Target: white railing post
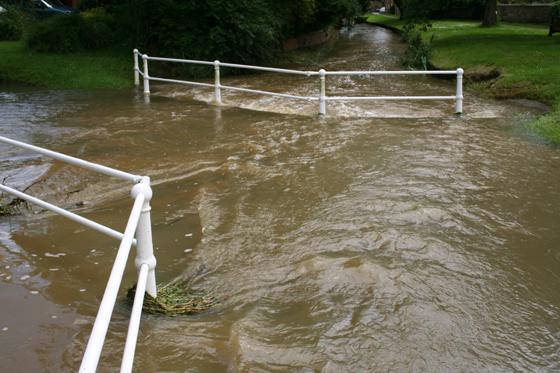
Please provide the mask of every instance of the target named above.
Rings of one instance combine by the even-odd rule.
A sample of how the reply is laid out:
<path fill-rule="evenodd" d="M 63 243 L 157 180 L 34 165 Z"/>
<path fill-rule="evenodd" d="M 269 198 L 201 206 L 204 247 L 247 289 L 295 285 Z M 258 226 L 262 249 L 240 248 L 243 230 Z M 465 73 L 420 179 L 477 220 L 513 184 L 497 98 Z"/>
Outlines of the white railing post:
<path fill-rule="evenodd" d="M 217 60 L 214 61 L 215 79 L 215 102 L 220 104 L 221 100 L 220 81 L 220 62 Z"/>
<path fill-rule="evenodd" d="M 464 70 L 458 67 L 457 72 L 457 80 L 456 101 L 456 114 L 461 114 L 463 110 L 463 90 L 462 83 Z"/>
<path fill-rule="evenodd" d="M 144 93 L 145 95 L 149 95 L 150 93 L 149 83 L 148 66 L 148 59 L 147 61 L 148 56 L 144 54 L 142 57 L 143 59 L 144 80 Z"/>
<path fill-rule="evenodd" d="M 325 115 L 326 113 L 326 89 L 325 78 L 326 72 L 323 68 L 319 70 L 320 81 L 320 85 L 319 106 L 319 114 L 321 115 Z"/>
<path fill-rule="evenodd" d="M 140 82 L 139 81 L 139 72 L 138 55 L 139 51 L 136 49 L 133 50 L 134 58 L 134 84 L 137 86 L 139 86 Z"/>
<path fill-rule="evenodd" d="M 142 264 L 148 264 L 149 268 L 146 287 L 146 291 L 153 297 L 157 297 L 157 289 L 155 277 L 155 268 L 157 261 L 153 254 L 153 249 L 150 212 L 151 208 L 149 202 L 152 196 L 152 190 L 150 187 L 150 182 L 149 177 L 143 177 L 141 182 L 136 185 L 132 188 L 131 195 L 134 200 L 139 193 L 145 196 L 144 202 L 136 230 L 137 250 L 137 255 L 135 261 L 135 265 L 139 273 Z"/>

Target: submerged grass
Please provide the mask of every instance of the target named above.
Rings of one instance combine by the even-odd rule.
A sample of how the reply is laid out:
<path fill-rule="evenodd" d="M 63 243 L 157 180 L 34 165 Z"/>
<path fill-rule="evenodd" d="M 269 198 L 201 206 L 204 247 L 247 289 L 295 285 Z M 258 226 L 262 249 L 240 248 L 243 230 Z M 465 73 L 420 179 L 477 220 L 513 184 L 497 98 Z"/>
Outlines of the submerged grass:
<path fill-rule="evenodd" d="M 560 146 L 560 104 L 556 106 L 555 110 L 548 115 L 526 125 L 527 128 L 543 138 L 547 139 L 550 143 L 555 145 Z"/>
<path fill-rule="evenodd" d="M 147 293 L 144 296 L 143 311 L 147 313 L 168 316 L 174 316 L 185 315 L 199 312 L 221 304 L 226 301 L 229 297 L 228 295 L 216 293 L 207 293 L 203 291 L 196 291 L 191 288 L 193 280 L 178 279 L 164 286 L 158 288 L 156 299 Z M 136 284 L 126 293 L 125 301 L 132 306 L 136 291 Z"/>

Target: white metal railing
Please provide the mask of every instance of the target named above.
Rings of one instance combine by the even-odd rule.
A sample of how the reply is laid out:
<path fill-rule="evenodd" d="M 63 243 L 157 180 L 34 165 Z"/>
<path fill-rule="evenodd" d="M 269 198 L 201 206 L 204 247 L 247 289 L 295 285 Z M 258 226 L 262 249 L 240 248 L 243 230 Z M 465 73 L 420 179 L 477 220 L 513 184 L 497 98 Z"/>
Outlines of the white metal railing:
<path fill-rule="evenodd" d="M 136 85 L 140 84 L 140 74 L 143 78 L 144 94 L 150 95 L 149 80 L 200 86 L 214 88 L 214 98 L 217 103 L 221 103 L 221 89 L 233 90 L 309 101 L 319 101 L 319 114 L 326 114 L 326 101 L 357 100 L 456 100 L 455 110 L 457 114 L 461 114 L 463 110 L 463 94 L 462 83 L 464 70 L 460 68 L 456 70 L 421 71 L 338 71 L 328 72 L 322 68 L 318 72 L 310 71 L 302 71 L 236 64 L 206 61 L 154 57 L 150 57 L 134 48 L 134 80 Z M 452 96 L 384 96 L 362 97 L 326 97 L 326 75 L 445 75 L 455 74 L 457 82 L 456 87 L 456 94 Z M 220 66 L 290 74 L 313 76 L 319 76 L 320 84 L 320 92 L 318 97 L 304 97 L 236 87 L 224 86 L 220 84 Z M 213 66 L 215 71 L 214 84 L 159 78 L 149 76 L 148 65 L 148 60 L 197 64 Z M 139 69 L 138 58 L 139 54 L 143 61 L 143 71 Z"/>
<path fill-rule="evenodd" d="M 54 158 L 68 163 L 133 182 L 137 185 L 132 188 L 131 193 L 134 203 L 125 231 L 121 233 L 48 203 L 1 184 L 0 190 L 23 199 L 94 229 L 115 238 L 121 241 L 117 254 L 96 318 L 80 368 L 79 372 L 95 372 L 97 367 L 111 317 L 118 294 L 129 253 L 132 245 L 136 245 L 137 251 L 135 263 L 138 273 L 138 283 L 130 320 L 120 373 L 131 372 L 132 368 L 142 308 L 144 293 L 147 292 L 154 297 L 158 296 L 155 278 L 156 259 L 153 254 L 153 248 L 151 228 L 150 207 L 149 202 L 152 197 L 149 177 L 135 175 L 92 163 L 0 136 L 0 141 L 12 145 Z"/>

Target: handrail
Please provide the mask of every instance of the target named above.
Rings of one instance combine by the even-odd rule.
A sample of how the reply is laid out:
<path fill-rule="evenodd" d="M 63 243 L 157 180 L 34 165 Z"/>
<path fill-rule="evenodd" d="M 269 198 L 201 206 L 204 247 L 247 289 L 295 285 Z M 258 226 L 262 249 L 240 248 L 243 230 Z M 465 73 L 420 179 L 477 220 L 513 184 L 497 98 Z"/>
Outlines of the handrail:
<path fill-rule="evenodd" d="M 0 185 L 0 190 L 29 201 L 42 207 L 115 238 L 121 241 L 117 254 L 84 355 L 79 372 L 95 372 L 98 364 L 104 342 L 118 294 L 131 247 L 134 243 L 137 248 L 135 263 L 138 273 L 137 289 L 121 368 L 121 373 L 129 373 L 132 368 L 144 293 L 147 292 L 155 298 L 157 294 L 155 274 L 156 259 L 153 254 L 153 247 L 151 229 L 150 207 L 149 202 L 153 196 L 149 178 L 131 174 L 48 150 L 13 140 L 0 136 L 0 141 L 52 157 L 59 160 L 112 176 L 118 177 L 136 183 L 131 192 L 131 196 L 135 201 L 125 231 L 121 233 L 26 194 L 4 185 Z"/>
<path fill-rule="evenodd" d="M 319 101 L 319 114 L 326 114 L 326 101 L 359 100 L 448 100 L 452 99 L 456 101 L 455 112 L 460 115 L 463 110 L 463 96 L 462 81 L 464 70 L 460 68 L 456 70 L 416 71 L 334 71 L 328 72 L 322 69 L 317 72 L 292 70 L 239 64 L 223 63 L 217 60 L 213 62 L 193 60 L 157 57 L 150 57 L 134 48 L 134 80 L 136 85 L 140 85 L 139 76 L 142 75 L 144 84 L 144 94 L 150 95 L 149 80 L 209 87 L 215 90 L 214 99 L 216 103 L 221 103 L 221 89 L 233 90 L 260 94 L 293 99 L 297 99 L 309 101 Z M 363 97 L 327 97 L 325 80 L 327 75 L 429 75 L 456 74 L 457 80 L 456 94 L 452 96 L 385 96 Z M 320 92 L 318 97 L 307 97 L 283 94 L 265 91 L 226 86 L 220 85 L 220 66 L 248 69 L 263 71 L 313 76 L 319 76 L 320 84 Z M 213 66 L 215 71 L 214 84 L 195 82 L 180 80 L 150 77 L 148 71 L 148 60 L 199 64 Z M 142 56 L 143 64 L 143 71 L 139 70 L 138 56 Z"/>
<path fill-rule="evenodd" d="M 141 182 L 142 176 L 130 174 L 125 172 L 89 162 L 76 158 L 52 151 L 7 138 L 0 136 L 0 141 L 9 144 L 13 145 L 60 160 L 64 162 L 88 169 L 110 176 L 113 176 L 136 183 Z"/>
<path fill-rule="evenodd" d="M 119 290 L 124 271 L 129 254 L 133 235 L 136 230 L 145 198 L 144 194 L 139 194 L 136 198 L 123 238 L 119 247 L 118 251 L 98 312 L 87 346 L 79 371 L 83 373 L 96 371 L 101 352 Z"/>
<path fill-rule="evenodd" d="M 0 185 L 0 189 L 10 194 L 30 202 L 65 217 L 75 221 L 81 224 L 96 230 L 109 236 L 117 239 L 122 240 L 124 234 L 119 232 L 73 213 L 48 203 L 4 185 Z M 131 243 L 136 246 L 136 239 Z"/>

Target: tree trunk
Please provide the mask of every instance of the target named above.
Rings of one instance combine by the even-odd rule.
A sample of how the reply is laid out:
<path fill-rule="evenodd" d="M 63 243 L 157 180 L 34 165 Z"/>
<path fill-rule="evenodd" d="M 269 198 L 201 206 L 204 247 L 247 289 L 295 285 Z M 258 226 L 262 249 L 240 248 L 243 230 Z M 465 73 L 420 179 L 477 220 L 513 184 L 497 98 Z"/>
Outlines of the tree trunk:
<path fill-rule="evenodd" d="M 403 9 L 403 0 L 394 0 L 394 5 L 398 8 L 400 15 L 400 19 L 403 19 L 404 14 Z"/>
<path fill-rule="evenodd" d="M 485 12 L 483 21 L 482 26 L 492 26 L 497 24 L 497 0 L 485 0 Z"/>

